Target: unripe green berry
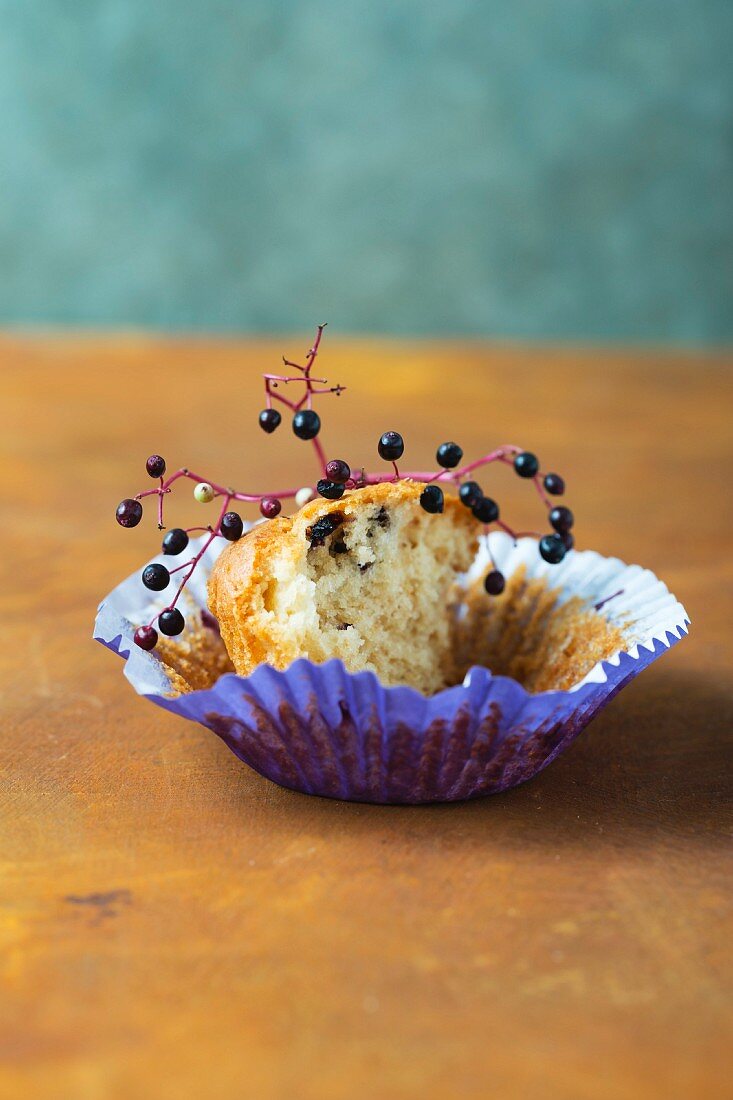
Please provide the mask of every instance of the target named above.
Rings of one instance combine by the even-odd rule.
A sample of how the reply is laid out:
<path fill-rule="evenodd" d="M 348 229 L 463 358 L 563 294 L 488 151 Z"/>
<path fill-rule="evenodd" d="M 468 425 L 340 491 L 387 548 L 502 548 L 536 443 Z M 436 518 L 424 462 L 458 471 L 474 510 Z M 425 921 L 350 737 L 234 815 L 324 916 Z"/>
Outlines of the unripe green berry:
<path fill-rule="evenodd" d="M 216 495 L 214 489 L 209 483 L 203 482 L 197 484 L 194 490 L 194 498 L 201 503 L 208 503 L 212 501 Z"/>

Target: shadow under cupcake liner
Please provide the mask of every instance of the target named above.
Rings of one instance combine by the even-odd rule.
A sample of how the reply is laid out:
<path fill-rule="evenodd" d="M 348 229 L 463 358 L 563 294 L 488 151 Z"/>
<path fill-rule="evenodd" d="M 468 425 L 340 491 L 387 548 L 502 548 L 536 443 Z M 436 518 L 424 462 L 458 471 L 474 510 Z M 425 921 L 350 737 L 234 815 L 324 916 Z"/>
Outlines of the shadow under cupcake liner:
<path fill-rule="evenodd" d="M 561 753 L 620 689 L 686 634 L 687 618 L 682 607 L 652 573 L 589 552 L 572 554 L 576 564 L 565 572 L 569 591 L 580 590 L 585 575 L 601 575 L 610 592 L 623 574 L 629 588 L 648 590 L 649 628 L 630 641 L 628 650 L 599 663 L 574 689 L 531 693 L 514 680 L 474 666 L 461 684 L 427 698 L 410 687 L 385 687 L 372 672 L 349 673 L 339 659 L 317 664 L 301 658 L 282 672 L 264 664 L 247 677 L 226 672 L 209 688 L 175 696 L 156 658 L 134 646 L 132 635 L 148 597 L 136 574 L 121 584 L 99 608 L 95 638 L 126 659 L 125 673 L 138 692 L 168 711 L 203 724 L 217 734 L 242 761 L 279 785 L 308 794 L 370 803 L 408 804 L 465 800 L 503 791 L 531 779 Z M 508 571 L 530 553 L 521 547 L 504 553 L 504 566 Z M 200 606 L 206 606 L 203 583 L 194 593 Z M 493 557 L 501 556 L 502 543 L 492 543 Z"/>

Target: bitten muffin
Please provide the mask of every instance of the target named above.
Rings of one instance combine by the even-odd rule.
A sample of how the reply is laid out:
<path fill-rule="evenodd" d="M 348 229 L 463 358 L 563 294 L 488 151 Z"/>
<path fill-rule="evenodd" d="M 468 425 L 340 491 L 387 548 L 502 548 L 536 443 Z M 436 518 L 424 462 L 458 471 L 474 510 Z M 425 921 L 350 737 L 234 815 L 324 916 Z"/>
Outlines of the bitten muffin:
<path fill-rule="evenodd" d="M 475 519 L 455 498 L 446 496 L 443 514 L 428 514 L 418 503 L 424 485 L 402 481 L 369 486 L 350 492 L 338 501 L 314 500 L 291 517 L 280 517 L 252 529 L 246 536 L 226 547 L 213 568 L 208 587 L 209 606 L 219 623 L 222 637 L 237 673 L 248 676 L 261 662 L 282 669 L 301 656 L 317 663 L 339 657 L 350 671 L 373 670 L 385 685 L 407 684 L 429 695 L 455 682 L 454 628 L 459 595 L 456 584 L 473 560 L 477 549 L 479 529 Z"/>

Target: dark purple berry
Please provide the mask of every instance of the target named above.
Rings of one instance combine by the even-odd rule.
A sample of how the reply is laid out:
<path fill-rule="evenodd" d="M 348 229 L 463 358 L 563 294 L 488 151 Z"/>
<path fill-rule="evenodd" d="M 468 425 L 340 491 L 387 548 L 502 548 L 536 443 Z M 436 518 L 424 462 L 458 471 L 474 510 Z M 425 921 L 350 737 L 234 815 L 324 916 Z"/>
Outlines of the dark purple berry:
<path fill-rule="evenodd" d="M 151 455 L 146 462 L 146 470 L 150 477 L 156 479 L 161 477 L 164 475 L 166 468 L 165 460 L 159 455 Z"/>
<path fill-rule="evenodd" d="M 158 633 L 152 626 L 141 626 L 134 632 L 134 641 L 137 646 L 144 650 L 149 651 L 153 649 L 156 645 L 158 640 Z"/>
<path fill-rule="evenodd" d="M 294 414 L 292 425 L 293 431 L 296 436 L 303 440 L 310 440 L 316 437 L 320 431 L 321 425 L 320 417 L 314 410 L 307 409 L 300 410 Z"/>
<path fill-rule="evenodd" d="M 170 555 L 177 555 L 183 552 L 189 544 L 189 536 L 185 530 L 178 528 L 174 528 L 167 532 L 163 539 L 162 548 L 164 553 Z"/>
<path fill-rule="evenodd" d="M 444 468 L 455 468 L 459 463 L 463 456 L 463 451 L 461 447 L 454 442 L 444 442 L 438 448 L 436 454 L 436 459 L 439 465 Z"/>
<path fill-rule="evenodd" d="M 539 551 L 542 558 L 550 564 L 558 564 L 563 560 L 566 554 L 566 548 L 562 538 L 557 534 L 550 534 L 542 537 L 539 542 Z"/>
<path fill-rule="evenodd" d="M 177 608 L 170 608 L 163 611 L 158 618 L 158 624 L 161 632 L 167 636 L 176 636 L 182 632 L 185 626 L 185 621 L 183 616 Z"/>
<path fill-rule="evenodd" d="M 128 498 L 122 501 L 118 506 L 116 510 L 116 518 L 118 523 L 125 528 L 132 528 L 137 526 L 142 518 L 143 510 L 142 504 L 136 500 Z"/>
<path fill-rule="evenodd" d="M 523 478 L 533 478 L 539 472 L 539 460 L 535 455 L 529 452 L 522 452 L 515 457 L 514 462 L 514 468 L 517 474 Z"/>
<path fill-rule="evenodd" d="M 280 424 L 282 419 L 280 412 L 272 407 L 261 411 L 259 415 L 259 425 L 266 433 L 270 434 L 275 431 Z"/>
<path fill-rule="evenodd" d="M 431 514 L 438 514 L 443 512 L 444 506 L 444 497 L 442 489 L 436 484 L 425 485 L 420 497 L 420 506 L 427 512 Z"/>
<path fill-rule="evenodd" d="M 486 575 L 484 582 L 485 591 L 490 595 L 499 595 L 504 591 L 505 585 L 505 577 L 499 570 L 493 570 Z"/>
<path fill-rule="evenodd" d="M 149 564 L 143 571 L 141 579 L 145 587 L 153 591 L 162 591 L 167 587 L 170 581 L 170 574 L 167 568 L 161 564 L 157 563 Z"/>
<path fill-rule="evenodd" d="M 323 546 L 325 538 L 330 536 L 343 523 L 344 519 L 343 515 L 339 512 L 332 512 L 319 517 L 314 524 L 306 529 L 305 535 L 312 547 Z"/>
<path fill-rule="evenodd" d="M 268 519 L 275 519 L 280 512 L 282 507 L 280 500 L 274 497 L 263 497 L 260 503 L 260 511 L 263 516 Z"/>
<path fill-rule="evenodd" d="M 574 546 L 574 536 L 570 531 L 560 532 L 560 537 L 562 540 L 565 547 L 566 551 L 570 551 Z"/>
<path fill-rule="evenodd" d="M 493 499 L 486 497 L 481 497 L 472 507 L 472 512 L 475 518 L 485 524 L 489 524 L 497 520 L 499 516 L 499 508 L 497 504 Z"/>
<path fill-rule="evenodd" d="M 544 487 L 548 494 L 553 495 L 562 495 L 565 491 L 565 484 L 564 480 L 560 475 L 553 473 L 549 473 L 544 478 Z"/>
<path fill-rule="evenodd" d="M 552 509 L 549 514 L 549 521 L 554 530 L 561 534 L 571 529 L 574 523 L 574 517 L 572 511 L 568 508 L 563 506 L 559 506 Z"/>
<path fill-rule="evenodd" d="M 343 496 L 345 489 L 343 484 L 324 479 L 320 479 L 317 483 L 317 492 L 326 499 L 334 500 L 339 499 Z"/>
<path fill-rule="evenodd" d="M 386 461 L 395 461 L 402 457 L 404 450 L 404 442 L 403 437 L 397 432 L 393 431 L 389 431 L 382 434 L 378 444 L 378 450 L 380 457 Z"/>
<path fill-rule="evenodd" d="M 462 484 L 459 489 L 459 499 L 467 507 L 472 507 L 481 500 L 483 493 L 477 482 L 473 481 L 467 481 Z"/>
<path fill-rule="evenodd" d="M 243 530 L 243 522 L 241 516 L 234 511 L 229 511 L 224 514 L 220 522 L 220 530 L 225 539 L 232 542 L 236 541 L 242 536 Z"/>
<path fill-rule="evenodd" d="M 350 466 L 343 460 L 335 459 L 330 461 L 326 464 L 325 471 L 326 478 L 332 482 L 340 483 L 344 483 L 349 480 L 351 473 Z"/>

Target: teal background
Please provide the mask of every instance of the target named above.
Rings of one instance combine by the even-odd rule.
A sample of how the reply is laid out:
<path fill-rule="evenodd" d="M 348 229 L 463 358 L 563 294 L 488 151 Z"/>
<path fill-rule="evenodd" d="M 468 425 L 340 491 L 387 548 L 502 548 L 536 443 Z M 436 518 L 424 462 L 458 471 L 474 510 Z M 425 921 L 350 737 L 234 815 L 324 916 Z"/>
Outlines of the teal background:
<path fill-rule="evenodd" d="M 320 319 L 343 331 L 720 344 L 733 337 L 733 144 L 731 140 L 733 8 L 730 0 L 364 0 L 240 0 L 0 0 L 0 322 L 254 331 L 309 329 Z"/>

